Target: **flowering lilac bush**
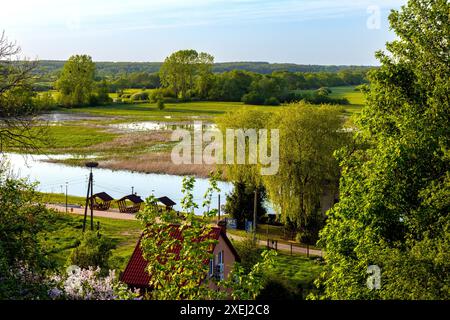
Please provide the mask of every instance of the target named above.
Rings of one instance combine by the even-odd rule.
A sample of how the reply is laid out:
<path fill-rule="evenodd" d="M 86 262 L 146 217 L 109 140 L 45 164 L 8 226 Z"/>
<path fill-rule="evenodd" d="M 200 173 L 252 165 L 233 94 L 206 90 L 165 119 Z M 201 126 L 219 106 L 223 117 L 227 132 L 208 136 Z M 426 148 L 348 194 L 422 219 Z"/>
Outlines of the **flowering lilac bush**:
<path fill-rule="evenodd" d="M 110 270 L 108 275 L 104 277 L 101 277 L 99 267 L 96 268 L 90 267 L 86 269 L 82 269 L 76 266 L 72 266 L 67 269 L 67 274 L 63 276 L 59 275 L 55 275 L 49 280 L 56 285 L 48 292 L 50 299 L 86 300 L 121 300 L 140 299 L 138 290 L 131 290 L 124 284 L 118 281 L 114 271 Z"/>

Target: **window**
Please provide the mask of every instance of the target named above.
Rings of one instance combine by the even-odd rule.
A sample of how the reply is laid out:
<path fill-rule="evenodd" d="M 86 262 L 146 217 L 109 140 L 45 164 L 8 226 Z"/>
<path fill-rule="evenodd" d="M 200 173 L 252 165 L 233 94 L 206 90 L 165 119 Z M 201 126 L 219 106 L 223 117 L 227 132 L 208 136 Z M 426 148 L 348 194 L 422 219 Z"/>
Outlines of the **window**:
<path fill-rule="evenodd" d="M 220 250 L 217 256 L 217 265 L 216 267 L 217 277 L 219 280 L 223 280 L 224 278 L 224 251 L 222 250 L 221 252 Z"/>
<path fill-rule="evenodd" d="M 214 273 L 214 260 L 212 257 L 209 261 L 209 276 L 212 277 Z"/>

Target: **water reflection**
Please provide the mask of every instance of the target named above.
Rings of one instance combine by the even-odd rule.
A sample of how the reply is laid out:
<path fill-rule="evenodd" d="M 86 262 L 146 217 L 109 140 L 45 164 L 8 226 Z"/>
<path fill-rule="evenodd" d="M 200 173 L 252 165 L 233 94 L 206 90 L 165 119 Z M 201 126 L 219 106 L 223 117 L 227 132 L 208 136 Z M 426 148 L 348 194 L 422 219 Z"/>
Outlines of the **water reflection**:
<path fill-rule="evenodd" d="M 184 123 L 180 122 L 178 123 L 147 121 L 141 122 L 123 123 L 115 124 L 111 124 L 110 127 L 123 131 L 133 132 L 146 131 L 161 131 L 159 130 L 172 131 L 178 129 L 182 129 L 191 130 L 200 128 L 200 124 L 192 123 Z M 217 128 L 216 124 L 208 123 L 203 123 L 202 126 L 203 130 L 216 130 Z"/>

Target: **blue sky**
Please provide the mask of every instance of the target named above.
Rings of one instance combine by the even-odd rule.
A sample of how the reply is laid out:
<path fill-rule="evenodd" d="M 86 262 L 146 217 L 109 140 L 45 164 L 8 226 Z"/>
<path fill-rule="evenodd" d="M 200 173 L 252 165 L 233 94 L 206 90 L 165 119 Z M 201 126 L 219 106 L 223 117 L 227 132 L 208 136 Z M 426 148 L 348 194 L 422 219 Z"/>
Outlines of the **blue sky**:
<path fill-rule="evenodd" d="M 173 51 L 190 48 L 211 53 L 217 62 L 232 61 L 254 61 L 285 62 L 305 64 L 341 64 L 372 65 L 377 63 L 374 57 L 374 51 L 383 48 L 386 41 L 391 41 L 395 37 L 389 30 L 387 19 L 390 10 L 399 8 L 406 0 L 198 0 L 194 1 L 180 0 L 15 0 L 2 3 L 0 14 L 0 30 L 4 30 L 9 38 L 18 42 L 21 46 L 25 55 L 31 58 L 48 59 L 66 59 L 75 52 L 89 54 L 97 61 L 161 61 Z"/>

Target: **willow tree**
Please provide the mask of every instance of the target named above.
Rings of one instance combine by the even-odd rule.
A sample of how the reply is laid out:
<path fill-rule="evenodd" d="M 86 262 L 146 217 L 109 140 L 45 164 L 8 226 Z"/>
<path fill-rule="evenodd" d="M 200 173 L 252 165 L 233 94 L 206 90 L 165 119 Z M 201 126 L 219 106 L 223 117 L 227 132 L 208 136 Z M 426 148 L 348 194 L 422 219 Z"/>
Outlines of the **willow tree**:
<path fill-rule="evenodd" d="M 310 106 L 302 104 L 298 104 L 283 108 L 272 117 L 269 126 L 279 128 L 280 132 L 280 163 L 278 173 L 274 175 L 263 176 L 263 181 L 268 193 L 270 200 L 280 214 L 283 221 L 290 224 L 294 229 L 300 231 L 304 242 L 315 242 L 319 230 L 323 225 L 324 216 L 321 209 L 323 205 L 321 201 L 323 194 L 329 194 L 333 200 L 336 193 L 339 172 L 338 163 L 333 155 L 334 151 L 340 148 L 346 143 L 348 134 L 343 130 L 344 119 L 339 108 L 330 106 Z"/>
<path fill-rule="evenodd" d="M 325 247 L 326 271 L 322 284 L 325 289 L 325 297 L 335 299 L 450 299 L 450 221 L 449 217 L 450 201 L 450 155 L 449 151 L 450 131 L 450 54 L 450 29 L 449 18 L 450 6 L 447 0 L 410 0 L 401 10 L 392 12 L 389 17 L 390 24 L 397 36 L 396 40 L 385 45 L 388 52 L 380 52 L 376 54 L 382 66 L 370 73 L 370 90 L 367 97 L 367 105 L 357 123 L 359 131 L 354 140 L 367 147 L 356 150 L 343 149 L 339 154 L 343 172 L 340 184 L 340 202 L 330 210 L 328 222 L 321 235 L 321 241 Z M 379 286 L 367 286 L 369 265 L 376 265 L 382 270 L 378 275 Z"/>

